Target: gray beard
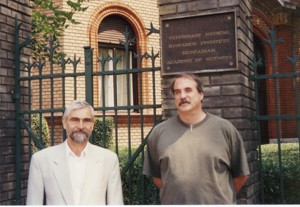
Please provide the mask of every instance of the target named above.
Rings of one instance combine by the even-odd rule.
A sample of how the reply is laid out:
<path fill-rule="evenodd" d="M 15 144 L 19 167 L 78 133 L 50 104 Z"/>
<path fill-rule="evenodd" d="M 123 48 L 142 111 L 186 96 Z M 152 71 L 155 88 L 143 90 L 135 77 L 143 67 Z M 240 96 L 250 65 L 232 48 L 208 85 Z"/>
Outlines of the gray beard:
<path fill-rule="evenodd" d="M 72 140 L 78 144 L 80 144 L 86 140 L 88 139 L 88 137 L 86 133 L 82 132 L 78 132 L 75 134 L 76 133 L 72 133 L 70 137 L 71 137 Z"/>

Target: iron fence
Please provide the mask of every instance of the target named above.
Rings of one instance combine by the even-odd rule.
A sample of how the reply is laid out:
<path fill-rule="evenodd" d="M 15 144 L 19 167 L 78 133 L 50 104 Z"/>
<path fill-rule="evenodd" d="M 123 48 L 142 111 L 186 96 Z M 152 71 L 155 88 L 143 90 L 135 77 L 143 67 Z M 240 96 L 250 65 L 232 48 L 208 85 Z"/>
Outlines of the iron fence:
<path fill-rule="evenodd" d="M 105 129 L 109 125 L 105 124 L 108 117 L 113 120 L 112 130 L 113 140 L 113 146 L 109 148 L 118 154 L 120 161 L 124 200 L 126 204 L 158 204 L 157 190 L 149 179 L 141 174 L 144 151 L 145 141 L 152 127 L 161 120 L 161 107 L 160 100 L 157 100 L 157 89 L 160 83 L 156 75 L 160 73 L 160 67 L 154 66 L 159 56 L 153 52 L 140 55 L 135 54 L 135 58 L 138 63 L 146 62 L 149 67 L 132 68 L 129 63 L 129 55 L 128 45 L 133 43 L 127 38 L 129 34 L 125 32 L 126 39 L 121 41 L 126 55 L 124 60 L 116 55 L 99 57 L 97 61 L 93 60 L 93 50 L 90 46 L 84 47 L 84 68 L 81 63 L 81 59 L 75 56 L 69 57 L 63 54 L 57 56 L 59 48 L 51 36 L 48 44 L 43 47 L 46 56 L 25 61 L 22 58 L 22 52 L 31 45 L 31 41 L 28 37 L 24 42 L 19 42 L 19 31 L 20 25 L 16 19 L 15 48 L 15 64 L 16 68 L 15 79 L 16 84 L 13 95 L 16 105 L 16 182 L 15 189 L 17 204 L 23 204 L 24 196 L 21 191 L 26 188 L 28 168 L 32 151 L 60 143 L 66 139 L 66 135 L 60 122 L 67 102 L 74 99 L 84 99 L 94 107 L 97 119 L 102 120 L 103 141 L 107 139 Z M 119 76 L 123 79 L 127 99 L 124 106 L 118 104 L 119 97 L 118 92 Z M 108 80 L 112 80 L 113 88 L 108 95 L 113 98 L 113 104 L 106 106 L 107 95 L 105 94 Z M 124 68 L 117 68 L 118 61 L 127 61 Z M 100 70 L 96 71 L 93 62 L 98 62 Z M 112 70 L 106 70 L 107 66 L 112 61 Z M 132 102 L 133 90 L 135 90 L 136 101 Z M 96 141 L 95 133 L 92 134 L 91 142 Z M 96 101 L 95 97 L 101 98 L 101 103 Z M 133 89 L 132 85 L 133 80 L 135 84 Z M 48 135 L 50 140 L 45 141 Z M 45 132 L 46 127 L 50 131 Z M 120 143 L 121 139 L 125 143 Z"/>

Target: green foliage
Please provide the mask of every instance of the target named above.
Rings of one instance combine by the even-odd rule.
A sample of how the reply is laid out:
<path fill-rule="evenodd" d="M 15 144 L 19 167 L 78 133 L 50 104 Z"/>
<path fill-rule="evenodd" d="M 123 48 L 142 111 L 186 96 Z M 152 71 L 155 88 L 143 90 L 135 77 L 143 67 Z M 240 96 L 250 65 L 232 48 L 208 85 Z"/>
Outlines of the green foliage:
<path fill-rule="evenodd" d="M 42 115 L 41 119 L 39 114 L 33 114 L 31 120 L 31 127 L 32 131 L 35 135 L 38 140 L 34 141 L 34 138 L 32 138 L 32 152 L 34 153 L 40 150 L 39 147 L 39 145 L 40 143 L 43 147 L 48 147 L 50 136 L 48 124 L 46 120 Z M 37 144 L 38 142 L 39 144 Z"/>
<path fill-rule="evenodd" d="M 281 143 L 281 154 L 282 166 L 280 171 L 279 161 L 278 144 L 272 144 L 262 145 L 262 168 L 264 176 L 264 204 L 281 204 L 281 191 L 284 190 L 284 203 L 291 204 L 300 204 L 300 190 L 299 192 L 300 184 L 300 160 L 299 143 Z M 281 187 L 280 180 L 280 176 L 282 172 L 283 180 L 283 190 Z"/>
<path fill-rule="evenodd" d="M 112 132 L 113 126 L 113 119 L 111 118 L 104 118 L 106 119 L 100 118 L 96 118 L 95 121 L 94 128 L 94 132 L 93 143 L 96 145 L 106 148 L 111 149 L 113 142 L 113 136 Z"/>
<path fill-rule="evenodd" d="M 32 37 L 33 54 L 34 59 L 43 58 L 48 55 L 49 51 L 45 50 L 45 46 L 48 45 L 49 37 L 52 36 L 54 40 L 55 45 L 59 45 L 59 39 L 63 34 L 64 29 L 68 27 L 72 24 L 79 24 L 79 22 L 74 19 L 74 14 L 77 12 L 83 12 L 87 10 L 87 7 L 83 7 L 81 3 L 89 1 L 87 0 L 67 0 L 68 9 L 63 9 L 57 5 L 51 0 L 30 0 L 32 4 Z"/>
<path fill-rule="evenodd" d="M 153 183 L 151 178 L 142 174 L 142 170 L 143 164 L 142 154 L 140 154 L 134 162 L 130 168 L 128 172 L 127 171 L 123 177 L 122 175 L 122 184 L 124 200 L 125 204 L 135 205 L 139 205 L 152 204 L 152 205 L 159 204 L 159 192 L 157 187 Z M 124 148 L 119 151 L 119 156 L 121 172 L 128 162 L 128 149 Z M 132 155 L 136 149 L 132 149 Z"/>
<path fill-rule="evenodd" d="M 142 154 L 140 154 L 134 162 L 129 171 L 125 173 L 122 177 L 122 186 L 124 199 L 124 203 L 133 205 L 146 204 L 159 204 L 158 193 L 158 189 L 154 185 L 149 177 L 142 175 L 142 167 L 143 163 Z M 113 119 L 111 118 L 96 118 L 95 121 L 93 142 L 94 144 L 114 151 L 112 130 L 113 128 Z M 126 165 L 129 161 L 128 154 L 129 152 L 127 148 L 121 148 L 118 152 L 121 172 Z M 135 149 L 130 149 L 132 150 L 131 154 L 134 154 Z"/>

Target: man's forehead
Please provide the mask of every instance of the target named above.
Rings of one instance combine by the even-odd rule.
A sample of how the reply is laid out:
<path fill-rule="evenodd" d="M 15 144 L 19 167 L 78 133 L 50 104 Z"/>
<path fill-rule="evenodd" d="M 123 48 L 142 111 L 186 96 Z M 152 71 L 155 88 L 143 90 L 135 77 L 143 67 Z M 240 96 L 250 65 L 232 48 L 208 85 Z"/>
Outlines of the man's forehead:
<path fill-rule="evenodd" d="M 179 78 L 175 80 L 174 89 L 181 88 L 191 88 L 196 87 L 196 82 L 192 79 L 184 77 L 180 77 L 182 78 Z"/>
<path fill-rule="evenodd" d="M 83 107 L 85 108 L 75 109 L 74 109 L 70 112 L 69 117 L 78 117 L 91 118 L 92 116 L 91 109 L 87 107 Z"/>

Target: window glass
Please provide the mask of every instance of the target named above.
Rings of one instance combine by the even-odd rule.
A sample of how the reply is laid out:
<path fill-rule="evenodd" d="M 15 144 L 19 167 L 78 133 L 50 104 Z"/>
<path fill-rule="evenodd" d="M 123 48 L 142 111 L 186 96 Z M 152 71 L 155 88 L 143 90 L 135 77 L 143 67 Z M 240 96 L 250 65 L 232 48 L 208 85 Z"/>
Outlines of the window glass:
<path fill-rule="evenodd" d="M 99 95 L 100 100 L 100 105 L 104 107 L 103 103 L 105 99 L 105 106 L 108 107 L 114 106 L 116 103 L 116 106 L 124 106 L 133 104 L 133 94 L 132 90 L 133 88 L 132 86 L 133 82 L 131 73 L 128 76 L 124 74 L 125 75 L 116 75 L 116 83 L 114 83 L 114 79 L 113 75 L 106 75 L 103 84 L 102 81 L 102 77 L 99 77 L 99 89 L 100 93 Z M 117 62 L 115 70 L 126 70 L 126 57 L 125 50 L 105 48 L 99 48 L 99 57 L 115 57 L 119 58 L 118 62 Z M 113 61 L 108 61 L 105 65 L 104 71 L 113 71 L 114 69 L 113 65 Z M 129 67 L 132 68 L 132 51 L 129 54 Z M 103 92 L 102 88 L 104 84 L 104 92 L 105 96 L 103 96 Z M 100 67 L 101 69 L 101 64 Z"/>
<path fill-rule="evenodd" d="M 133 39 L 135 36 L 134 31 L 130 24 L 124 19 L 120 16 L 116 15 L 110 15 L 105 18 L 101 23 L 98 31 L 99 53 L 99 58 L 106 57 L 116 57 L 120 59 L 118 61 L 114 69 L 113 61 L 111 60 L 105 63 L 104 71 L 122 70 L 126 70 L 127 64 L 126 56 L 126 52 L 124 46 L 120 45 L 120 40 L 125 42 L 125 31 L 129 32 L 129 40 Z M 114 75 L 105 75 L 104 82 L 101 76 L 99 78 L 99 100 L 100 106 L 110 107 L 115 106 L 121 106 L 134 105 L 137 99 L 136 95 L 138 89 L 133 87 L 137 81 L 135 77 L 133 78 L 132 74 L 127 75 L 126 74 L 122 75 L 116 75 L 116 81 L 114 82 Z M 128 64 L 129 69 L 136 67 L 136 61 L 133 61 L 133 55 L 136 51 L 136 45 L 131 45 L 129 49 Z M 103 70 L 100 62 L 99 67 L 101 71 Z"/>

